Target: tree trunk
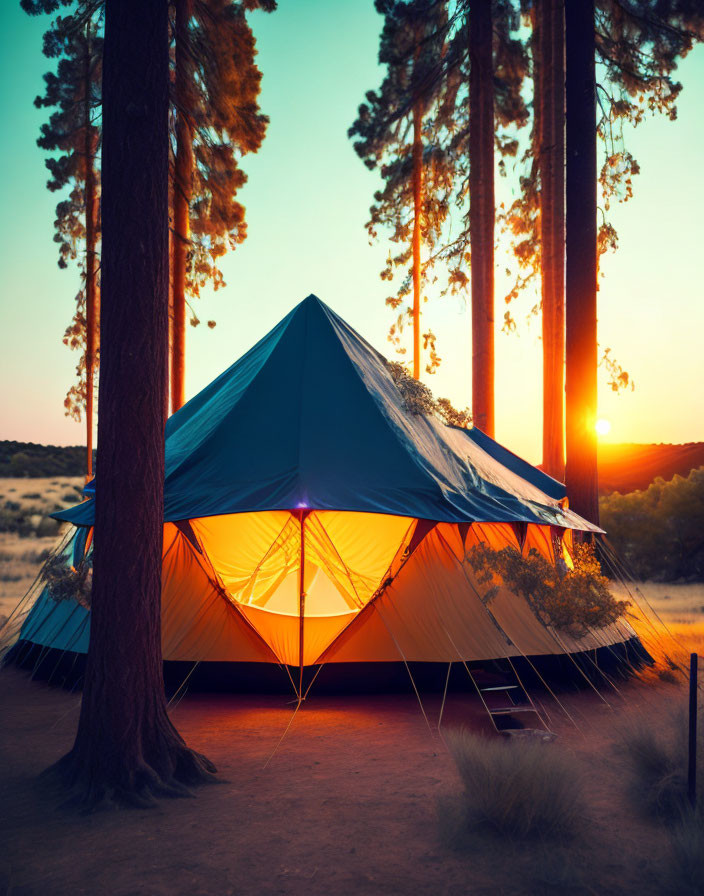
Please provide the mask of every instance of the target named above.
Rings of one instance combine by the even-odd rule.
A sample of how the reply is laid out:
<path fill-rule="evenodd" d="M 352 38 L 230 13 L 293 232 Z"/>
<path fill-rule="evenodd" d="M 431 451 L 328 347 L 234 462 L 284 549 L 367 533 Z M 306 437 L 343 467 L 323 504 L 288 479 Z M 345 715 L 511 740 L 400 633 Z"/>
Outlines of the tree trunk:
<path fill-rule="evenodd" d="M 192 0 L 175 0 L 175 87 L 176 109 L 176 151 L 174 169 L 173 202 L 174 220 L 173 247 L 173 314 L 171 380 L 171 404 L 173 414 L 185 403 L 186 268 L 190 237 L 189 212 L 192 190 L 193 150 L 192 145 L 193 140 L 191 116 L 191 66 L 188 42 L 188 24 L 192 11 Z"/>
<path fill-rule="evenodd" d="M 414 217 L 412 243 L 413 303 L 413 376 L 418 380 L 420 376 L 420 332 L 421 254 L 421 237 L 423 153 L 422 140 L 422 104 L 418 101 L 413 108 L 413 133 L 414 137 L 412 154 L 413 168 L 412 182 L 413 186 Z"/>
<path fill-rule="evenodd" d="M 494 436 L 494 232 L 495 210 L 494 187 L 494 96 L 492 50 L 492 23 L 491 0 L 479 0 L 471 3 L 468 19 L 470 74 L 469 94 L 470 222 L 472 328 L 472 412 L 475 425 L 490 436 Z"/>
<path fill-rule="evenodd" d="M 564 0 L 537 0 L 538 79 L 536 124 L 538 132 L 540 187 L 541 296 L 542 302 L 543 374 L 543 470 L 559 480 L 564 478 L 564 382 L 565 322 L 564 301 L 565 227 L 564 188 L 565 143 L 564 46 Z"/>
<path fill-rule="evenodd" d="M 86 53 L 84 77 L 84 143 L 85 165 L 85 217 L 86 251 L 85 285 L 86 315 L 86 339 L 85 360 L 86 394 L 85 419 L 86 423 L 86 482 L 92 477 L 94 399 L 94 384 L 98 331 L 97 325 L 98 317 L 96 243 L 98 208 L 94 159 L 97 152 L 98 139 L 97 130 L 92 126 L 91 115 L 92 77 L 91 68 L 90 23 L 86 27 Z"/>
<path fill-rule="evenodd" d="M 161 567 L 164 463 L 163 404 L 167 328 L 168 164 L 168 95 L 169 73 L 167 0 L 106 0 L 103 85 L 102 244 L 101 383 L 99 397 L 98 465 L 90 642 L 78 730 L 72 750 L 50 770 L 71 792 L 71 802 L 90 807 L 106 802 L 148 805 L 156 795 L 185 795 L 185 785 L 205 779 L 214 769 L 208 761 L 188 749 L 168 718 L 164 693 L 161 650 Z"/>
<path fill-rule="evenodd" d="M 567 3 L 565 9 L 566 73 L 566 457 L 566 484 L 571 507 L 592 522 L 598 523 L 597 447 L 595 425 L 597 409 L 597 215 L 596 105 L 594 0 Z"/>
<path fill-rule="evenodd" d="M 173 290 L 173 275 L 174 271 L 173 256 L 173 247 L 174 235 L 170 220 L 169 224 L 168 259 L 169 280 L 168 285 L 168 323 L 167 350 L 165 362 L 166 367 L 164 387 L 164 424 L 168 419 L 171 413 L 170 396 L 170 385 L 171 361 L 173 353 L 174 313 Z M 169 178 L 169 208 L 173 210 L 173 178 Z"/>

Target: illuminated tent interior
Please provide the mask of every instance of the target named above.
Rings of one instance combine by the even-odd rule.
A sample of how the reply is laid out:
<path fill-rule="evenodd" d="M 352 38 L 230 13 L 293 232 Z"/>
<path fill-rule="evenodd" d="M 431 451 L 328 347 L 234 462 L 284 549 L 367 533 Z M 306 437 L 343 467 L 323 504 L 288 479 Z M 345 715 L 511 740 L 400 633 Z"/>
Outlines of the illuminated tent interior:
<path fill-rule="evenodd" d="M 409 412 L 382 356 L 316 297 L 310 295 L 245 355 L 182 408 L 167 422 L 162 601 L 163 659 L 196 662 L 275 663 L 287 668 L 300 694 L 304 667 L 325 663 L 452 662 L 579 652 L 630 640 L 635 634 L 625 621 L 588 633 L 577 641 L 541 623 L 525 599 L 501 587 L 489 602 L 466 557 L 472 546 L 481 542 L 498 549 L 509 544 L 526 553 L 533 547 L 550 560 L 571 564 L 572 531 L 601 531 L 566 508 L 564 487 L 475 429 L 449 427 L 435 417 Z M 45 587 L 12 623 L 9 639 L 79 653 L 88 650 L 89 611 L 74 601 L 54 601 Z M 91 548 L 94 499 L 55 515 L 74 525 L 62 548 L 74 566 Z"/>

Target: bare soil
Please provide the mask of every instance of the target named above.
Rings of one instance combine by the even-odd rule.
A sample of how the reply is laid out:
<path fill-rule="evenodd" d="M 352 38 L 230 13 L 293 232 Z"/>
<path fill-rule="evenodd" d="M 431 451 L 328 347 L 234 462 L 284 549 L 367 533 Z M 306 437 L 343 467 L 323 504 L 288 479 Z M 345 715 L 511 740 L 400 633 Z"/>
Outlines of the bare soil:
<path fill-rule="evenodd" d="M 566 847 L 549 842 L 513 843 L 486 832 L 475 832 L 459 850 L 445 837 L 446 803 L 459 795 L 460 782 L 437 725 L 441 696 L 422 693 L 427 725 L 414 695 L 323 697 L 313 693 L 290 724 L 293 708 L 285 696 L 188 694 L 172 711 L 172 718 L 188 743 L 210 757 L 218 766 L 220 783 L 198 790 L 194 800 L 163 801 L 151 811 L 119 810 L 85 816 L 60 808 L 60 797 L 38 780 L 39 773 L 71 748 L 81 696 L 29 679 L 28 673 L 10 667 L 0 671 L 0 896 L 207 896 L 289 894 L 350 896 L 360 894 L 464 894 L 522 896 L 561 894 L 664 894 L 673 857 L 666 828 L 641 816 L 632 798 L 629 762 L 620 748 L 621 728 L 640 719 L 654 726 L 671 725 L 673 707 L 686 707 L 685 688 L 651 674 L 614 687 L 558 694 L 578 728 L 548 698 L 545 702 L 557 740 L 544 748 L 569 753 L 583 781 L 586 807 L 581 833 Z M 686 650 L 704 651 L 704 589 L 700 586 L 645 586 L 643 591 Z M 495 737 L 475 696 L 449 694 L 442 728 L 465 726 Z M 43 550 L 37 539 L 2 535 L 3 571 L 23 563 L 28 579 L 37 567 L 22 552 Z M 0 613 L 10 611 L 30 582 L 8 580 Z"/>
<path fill-rule="evenodd" d="M 580 730 L 548 703 L 557 740 L 544 748 L 572 753 L 584 781 L 587 808 L 581 833 L 567 850 L 550 843 L 516 844 L 479 832 L 464 851 L 456 851 L 443 839 L 437 813 L 443 799 L 460 791 L 456 771 L 435 725 L 440 707 L 438 694 L 422 698 L 433 732 L 427 726 L 413 694 L 366 697 L 313 697 L 301 708 L 272 758 L 293 711 L 284 697 L 188 695 L 171 713 L 186 741 L 217 763 L 221 783 L 200 789 L 193 800 L 164 801 L 151 811 L 117 810 L 82 816 L 58 807 L 58 797 L 37 780 L 39 773 L 71 747 L 81 696 L 29 680 L 27 674 L 11 667 L 0 671 L 0 893 L 15 896 L 39 894 L 109 894 L 113 896 L 224 896 L 228 894 L 412 894 L 663 893 L 659 877 L 671 859 L 666 831 L 640 816 L 630 800 L 627 761 L 619 750 L 619 727 L 638 716 L 662 725 L 674 702 L 685 702 L 682 686 L 633 681 L 601 698 L 589 691 L 560 695 Z M 466 725 L 490 735 L 489 725 L 473 696 L 450 694 L 442 727 Z"/>

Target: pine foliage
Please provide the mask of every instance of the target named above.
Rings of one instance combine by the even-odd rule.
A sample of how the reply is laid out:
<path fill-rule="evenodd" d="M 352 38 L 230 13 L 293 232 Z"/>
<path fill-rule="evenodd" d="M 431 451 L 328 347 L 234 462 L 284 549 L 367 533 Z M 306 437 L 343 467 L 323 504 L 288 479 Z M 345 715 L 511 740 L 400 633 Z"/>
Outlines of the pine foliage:
<path fill-rule="evenodd" d="M 178 113 L 185 114 L 193 129 L 193 179 L 189 213 L 190 233 L 186 288 L 191 297 L 199 297 L 203 288 L 209 284 L 216 290 L 225 285 L 219 261 L 228 250 L 232 250 L 247 237 L 245 209 L 236 196 L 248 179 L 240 163 L 242 155 L 258 152 L 266 132 L 268 117 L 261 113 L 258 102 L 261 85 L 261 74 L 255 62 L 256 52 L 255 39 L 244 12 L 253 9 L 273 10 L 277 5 L 271 0 L 236 2 L 229 0 L 198 0 L 193 6 L 193 14 L 189 24 L 189 43 L 187 50 L 191 60 L 193 85 L 189 108 L 177 110 L 175 101 L 173 117 Z M 200 321 L 192 308 L 190 325 L 197 326 Z"/>
<path fill-rule="evenodd" d="M 63 338 L 64 345 L 80 353 L 76 369 L 76 382 L 69 389 L 64 402 L 67 415 L 80 421 L 86 404 L 87 388 L 87 364 L 86 339 L 87 315 L 86 301 L 87 255 L 86 187 L 88 176 L 95 182 L 96 204 L 99 200 L 99 182 L 100 118 L 102 63 L 102 9 L 99 3 L 82 0 L 78 3 L 53 0 L 22 0 L 22 8 L 30 15 L 52 13 L 61 7 L 68 8 L 69 14 L 56 16 L 44 34 L 43 53 L 47 58 L 56 60 L 56 69 L 45 74 L 45 90 L 35 101 L 35 107 L 53 110 L 45 123 L 41 125 L 37 145 L 50 154 L 45 163 L 50 175 L 47 186 L 50 191 L 61 195 L 56 207 L 54 240 L 58 248 L 58 266 L 65 270 L 72 261 L 78 265 L 81 286 L 75 297 L 75 311 Z M 94 213 L 93 252 L 99 243 L 99 215 Z"/>
<path fill-rule="evenodd" d="M 356 150 L 368 168 L 379 172 L 383 185 L 376 191 L 366 227 L 371 241 L 386 233 L 392 246 L 380 277 L 390 283 L 401 273 L 395 292 L 386 298 L 387 305 L 398 313 L 388 335 L 399 354 L 405 354 L 401 336 L 412 311 L 407 302 L 412 290 L 411 237 L 413 218 L 411 119 L 416 102 L 422 106 L 423 180 L 421 235 L 425 256 L 420 269 L 423 289 L 439 281 L 436 265 L 444 267 L 446 282 L 439 292 L 467 290 L 470 264 L 468 202 L 469 146 L 469 57 L 466 34 L 469 0 L 456 3 L 434 0 L 377 0 L 376 9 L 384 18 L 378 61 L 387 68 L 380 89 L 368 92 L 349 133 Z M 515 131 L 526 123 L 528 114 L 521 90 L 527 71 L 527 54 L 517 35 L 519 16 L 509 0 L 497 0 L 494 12 L 494 100 L 496 119 L 496 147 L 500 155 L 500 168 L 519 151 Z M 429 360 L 425 370 L 432 374 L 441 362 L 433 332 L 426 328 L 422 336 Z M 459 223 L 451 224 L 454 211 Z"/>
<path fill-rule="evenodd" d="M 618 235 L 608 216 L 612 202 L 626 202 L 633 197 L 633 180 L 640 172 L 640 165 L 627 147 L 628 128 L 640 125 L 649 115 L 664 114 L 673 121 L 677 116 L 677 101 L 683 85 L 674 78 L 678 63 L 704 35 L 704 5 L 692 0 L 596 0 L 595 34 L 597 58 L 597 132 L 601 147 L 601 165 L 599 185 L 601 196 L 598 252 L 600 256 L 618 247 Z M 505 298 L 509 305 L 539 272 L 541 248 L 538 233 L 541 187 L 538 158 L 539 152 L 535 108 L 539 100 L 534 79 L 531 123 L 531 138 L 521 157 L 520 195 L 501 217 L 501 224 L 510 237 L 518 269 L 513 288 Z M 605 349 L 601 362 L 609 378 L 609 387 L 615 391 L 633 386 L 630 377 Z M 538 49 L 531 33 L 527 39 L 532 76 L 539 66 Z M 522 12 L 527 21 L 535 12 L 536 0 L 521 0 Z M 505 331 L 516 330 L 515 320 L 510 310 L 505 315 Z M 535 304 L 531 312 L 537 314 L 540 306 Z"/>
<path fill-rule="evenodd" d="M 190 297 L 198 297 L 208 284 L 217 289 L 225 284 L 219 263 L 223 255 L 247 238 L 245 209 L 236 196 L 247 179 L 241 165 L 241 156 L 259 149 L 269 122 L 257 105 L 262 78 L 255 61 L 257 47 L 245 14 L 253 9 L 275 10 L 275 0 L 194 0 L 189 27 L 190 74 L 192 79 L 188 108 L 179 111 L 187 116 L 193 130 L 194 158 L 190 207 L 190 228 L 186 289 Z M 67 10 L 52 20 L 44 36 L 43 53 L 56 62 L 55 69 L 45 74 L 45 92 L 34 101 L 36 106 L 53 110 L 40 129 L 39 146 L 51 154 L 47 160 L 49 191 L 62 193 L 56 209 L 55 234 L 61 269 L 76 261 L 81 279 L 74 316 L 64 335 L 64 343 L 82 354 L 76 370 L 77 380 L 66 395 L 66 413 L 80 421 L 86 402 L 86 198 L 85 193 L 86 165 L 92 163 L 99 193 L 101 132 L 100 125 L 104 0 L 22 0 L 22 7 L 29 15 L 52 14 Z M 88 159 L 85 150 L 86 104 L 90 113 L 93 153 Z M 178 109 L 172 94 L 172 150 Z M 89 59 L 90 83 L 86 93 L 85 60 Z M 195 327 L 200 321 L 192 308 L 190 322 Z M 96 239 L 100 238 L 98 215 Z"/>

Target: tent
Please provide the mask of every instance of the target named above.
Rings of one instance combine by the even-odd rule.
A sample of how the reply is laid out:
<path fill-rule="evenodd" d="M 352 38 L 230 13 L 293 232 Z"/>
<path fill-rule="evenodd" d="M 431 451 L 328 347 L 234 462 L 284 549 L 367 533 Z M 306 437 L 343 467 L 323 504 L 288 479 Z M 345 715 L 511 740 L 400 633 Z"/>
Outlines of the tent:
<path fill-rule="evenodd" d="M 478 430 L 448 426 L 434 416 L 410 413 L 382 355 L 313 294 L 298 305 L 258 343 L 175 414 L 167 422 L 163 559 L 162 627 L 164 660 L 279 664 L 303 680 L 303 667 L 329 663 L 452 662 L 581 652 L 630 640 L 635 634 L 625 620 L 574 639 L 541 623 L 525 599 L 502 588 L 488 601 L 466 557 L 470 547 L 483 542 L 495 548 L 510 545 L 525 553 L 534 548 L 552 562 L 571 562 L 573 531 L 602 531 L 567 508 L 564 487 Z M 73 601 L 55 601 L 46 587 L 21 619 L 20 641 L 81 653 L 88 649 L 89 611 Z M 75 565 L 89 548 L 94 499 L 54 515 L 76 527 L 63 549 Z"/>

